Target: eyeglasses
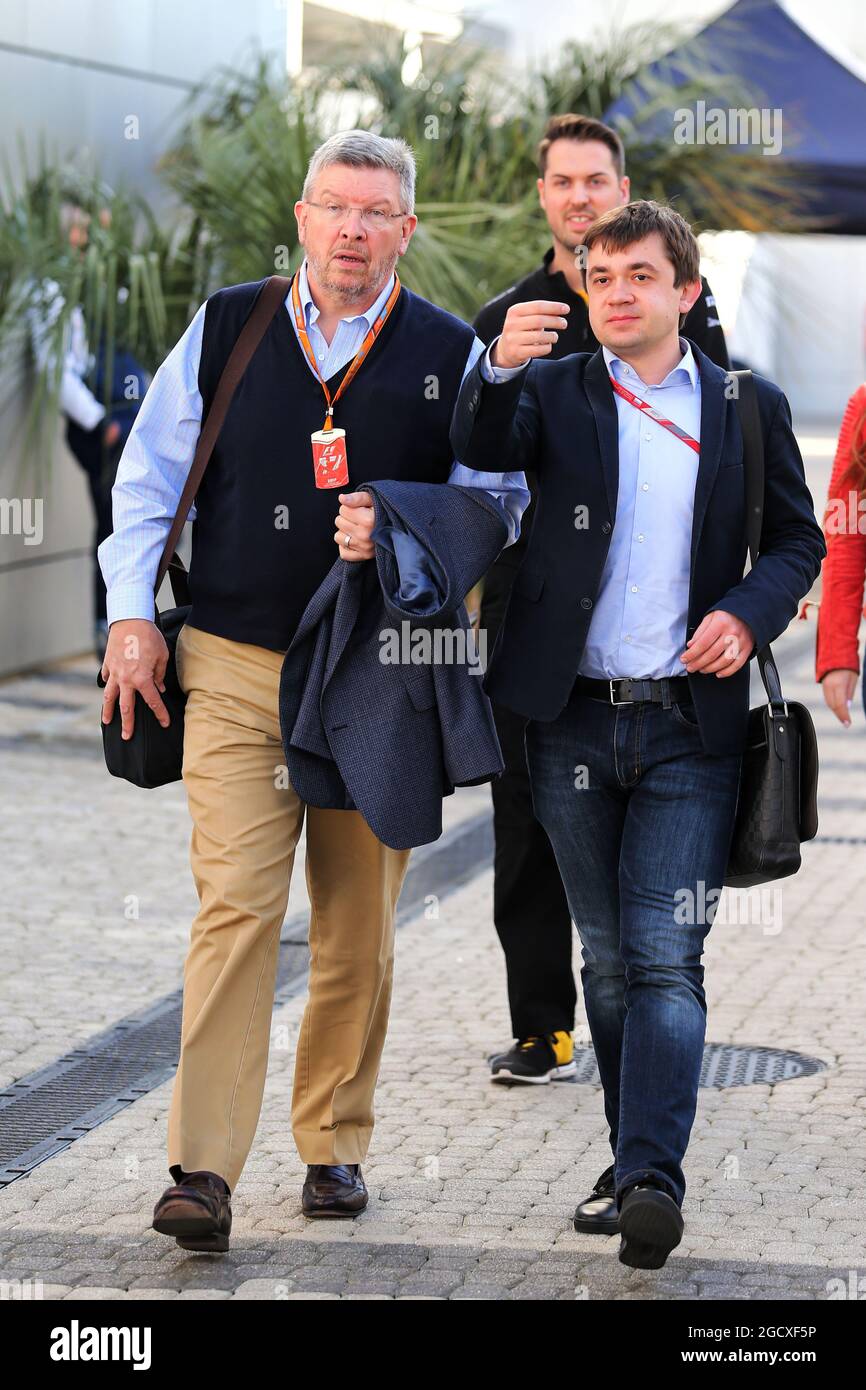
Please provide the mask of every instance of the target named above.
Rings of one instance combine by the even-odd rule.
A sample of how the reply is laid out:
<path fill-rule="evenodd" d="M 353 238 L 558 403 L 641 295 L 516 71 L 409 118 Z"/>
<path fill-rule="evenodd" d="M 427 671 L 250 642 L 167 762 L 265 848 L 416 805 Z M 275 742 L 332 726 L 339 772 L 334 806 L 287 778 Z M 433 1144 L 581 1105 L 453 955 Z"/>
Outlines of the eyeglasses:
<path fill-rule="evenodd" d="M 307 206 L 314 207 L 322 211 L 324 218 L 331 224 L 336 226 L 344 222 L 351 211 L 359 211 L 362 225 L 368 231 L 380 231 L 385 229 L 392 220 L 401 219 L 409 215 L 402 212 L 390 213 L 383 210 L 366 208 L 357 208 L 333 202 L 323 203 L 308 201 Z"/>

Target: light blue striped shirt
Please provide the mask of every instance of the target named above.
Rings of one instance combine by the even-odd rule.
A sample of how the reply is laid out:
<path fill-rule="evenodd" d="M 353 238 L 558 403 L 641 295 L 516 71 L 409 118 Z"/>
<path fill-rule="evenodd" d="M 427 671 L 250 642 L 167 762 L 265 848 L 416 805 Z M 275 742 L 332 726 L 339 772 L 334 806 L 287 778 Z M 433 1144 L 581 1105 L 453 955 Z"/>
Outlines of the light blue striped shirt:
<path fill-rule="evenodd" d="M 187 329 L 154 375 L 123 451 L 112 490 L 114 532 L 100 544 L 97 554 L 107 591 L 107 617 L 109 624 L 122 618 L 153 618 L 153 590 L 162 550 L 193 460 L 200 429 L 203 405 L 197 382 L 206 304 L 201 305 Z M 362 313 L 340 320 L 330 346 L 318 326 L 319 311 L 310 294 L 305 261 L 300 271 L 299 288 L 308 333 L 322 376 L 327 379 L 353 358 L 393 287 L 393 275 L 373 305 Z M 502 503 L 509 529 L 508 545 L 520 534 L 520 519 L 530 497 L 523 472 L 479 473 L 454 461 L 447 482 L 483 490 Z M 463 378 L 486 349 L 476 336 L 464 367 Z M 289 295 L 284 304 L 296 331 Z M 188 517 L 196 519 L 195 503 Z"/>
<path fill-rule="evenodd" d="M 617 394 L 619 472 L 616 520 L 578 674 L 599 678 L 639 677 L 650 678 L 685 674 L 679 656 L 685 649 L 687 635 L 691 540 L 698 455 L 692 448 Z M 604 346 L 602 350 L 609 373 L 700 442 L 701 387 L 699 370 L 688 342 L 680 337 L 681 361 L 659 385 L 645 385 L 634 370 Z"/>

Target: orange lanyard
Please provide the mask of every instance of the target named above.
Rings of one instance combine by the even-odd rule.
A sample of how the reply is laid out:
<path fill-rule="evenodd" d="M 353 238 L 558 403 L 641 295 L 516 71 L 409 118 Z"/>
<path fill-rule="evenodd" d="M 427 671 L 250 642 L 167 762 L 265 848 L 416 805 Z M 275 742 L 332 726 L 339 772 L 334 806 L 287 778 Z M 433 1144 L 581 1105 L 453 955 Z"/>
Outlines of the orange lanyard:
<path fill-rule="evenodd" d="M 307 331 L 298 286 L 299 270 L 292 280 L 292 301 L 298 336 L 308 361 L 321 385 L 327 402 L 327 411 L 323 430 L 330 431 L 333 427 L 333 411 L 337 402 L 357 373 L 384 325 L 396 302 L 401 290 L 400 278 L 395 274 L 395 284 L 381 312 L 370 329 L 341 382 L 333 399 L 319 370 Z"/>

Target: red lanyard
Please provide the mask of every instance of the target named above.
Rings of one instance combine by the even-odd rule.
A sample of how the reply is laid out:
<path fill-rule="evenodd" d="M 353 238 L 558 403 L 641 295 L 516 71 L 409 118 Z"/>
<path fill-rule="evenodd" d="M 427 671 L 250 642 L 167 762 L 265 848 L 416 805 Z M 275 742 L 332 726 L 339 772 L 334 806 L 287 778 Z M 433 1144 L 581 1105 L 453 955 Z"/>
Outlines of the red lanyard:
<path fill-rule="evenodd" d="M 327 403 L 327 411 L 323 429 L 329 431 L 333 429 L 333 413 L 336 403 L 357 373 L 390 314 L 401 291 L 400 279 L 395 273 L 395 284 L 381 312 L 370 329 L 341 382 L 332 400 L 327 386 L 319 371 L 307 331 L 298 287 L 299 271 L 292 280 L 292 301 L 298 335 L 307 359 L 322 387 Z"/>
<path fill-rule="evenodd" d="M 609 379 L 614 390 L 618 395 L 649 416 L 652 420 L 666 428 L 696 452 L 700 454 L 700 444 L 684 430 L 674 422 L 669 420 L 663 416 L 648 403 L 637 396 L 619 382 L 611 375 Z"/>

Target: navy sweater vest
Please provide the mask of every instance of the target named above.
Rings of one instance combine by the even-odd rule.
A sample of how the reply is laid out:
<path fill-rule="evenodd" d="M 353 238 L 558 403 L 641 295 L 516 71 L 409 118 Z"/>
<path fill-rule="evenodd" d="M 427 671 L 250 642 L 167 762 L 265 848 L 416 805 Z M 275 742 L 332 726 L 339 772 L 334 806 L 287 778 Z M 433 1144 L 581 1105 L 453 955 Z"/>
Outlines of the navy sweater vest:
<path fill-rule="evenodd" d="M 306 605 L 339 555 L 334 538 L 339 492 L 356 490 L 362 482 L 384 479 L 446 483 L 454 460 L 449 441 L 450 422 L 474 334 L 467 324 L 403 287 L 396 305 L 358 373 L 335 408 L 334 424 L 347 430 L 349 485 L 328 491 L 315 488 L 310 433 L 322 428 L 325 412 L 324 392 L 309 368 L 285 305 L 277 312 L 236 391 L 197 495 L 190 567 L 191 625 L 224 637 L 280 651 L 287 650 Z M 264 281 L 223 288 L 207 300 L 198 383 L 207 412 L 224 365 Z M 349 364 L 327 381 L 332 398 Z"/>

